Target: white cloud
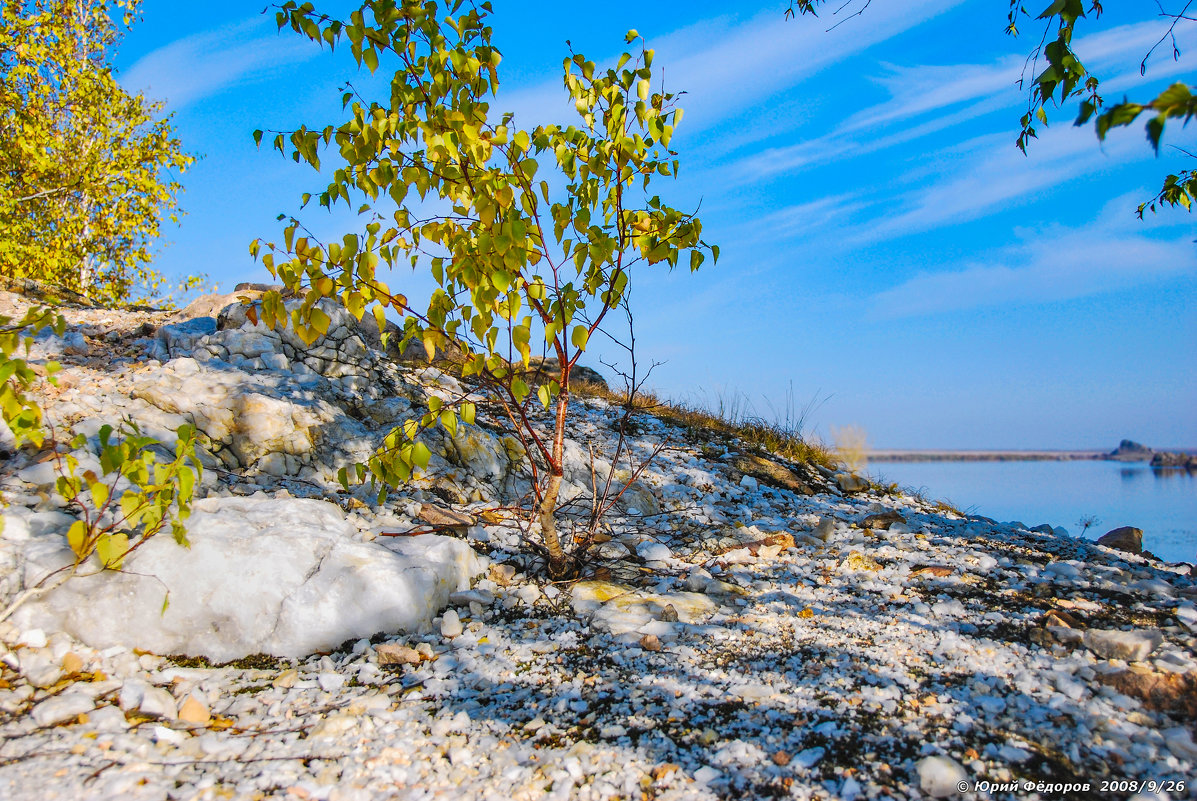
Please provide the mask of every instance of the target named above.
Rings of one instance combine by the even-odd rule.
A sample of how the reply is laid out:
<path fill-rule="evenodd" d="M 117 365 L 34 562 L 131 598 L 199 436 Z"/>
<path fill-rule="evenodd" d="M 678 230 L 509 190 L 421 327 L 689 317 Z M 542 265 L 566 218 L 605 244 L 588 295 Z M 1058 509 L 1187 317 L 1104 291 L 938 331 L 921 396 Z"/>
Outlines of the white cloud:
<path fill-rule="evenodd" d="M 1013 130 L 1019 105 L 1026 100 L 1017 83 L 1023 72 L 1025 54 L 1011 54 L 988 63 L 904 66 L 884 64 L 876 82 L 884 88 L 889 98 L 857 112 L 823 136 L 783 147 L 767 149 L 742 158 L 725 168 L 743 182 L 795 172 L 838 159 L 859 157 L 912 141 L 1007 107 L 1012 113 L 1009 123 Z M 1102 91 L 1122 91 L 1140 80 L 1137 64 L 1161 35 L 1158 23 L 1147 22 L 1113 28 L 1077 40 L 1076 51 L 1101 75 L 1117 70 L 1103 81 Z M 1153 58 L 1149 78 L 1168 78 L 1181 72 L 1176 62 Z M 1197 42 L 1197 31 L 1187 30 L 1177 38 L 1182 49 Z M 892 129 L 888 135 L 876 136 L 878 130 Z M 1056 114 L 1060 125 L 1067 123 Z"/>
<path fill-rule="evenodd" d="M 980 262 L 971 262 L 958 269 L 941 272 L 923 272 L 896 286 L 873 295 L 869 302 L 873 314 L 883 319 L 932 314 L 981 307 L 1053 302 L 1122 289 L 1197 270 L 1197 252 L 1186 226 L 1184 235 L 1165 238 L 1148 235 L 1151 227 L 1140 224 L 1131 212 L 1138 194 L 1131 194 L 1112 200 L 1092 223 L 1078 228 L 1050 227 L 1017 231 L 1021 241 Z"/>
<path fill-rule="evenodd" d="M 809 202 L 789 206 L 755 220 L 745 229 L 749 239 L 759 240 L 761 231 L 767 231 L 769 237 L 778 240 L 799 237 L 815 232 L 834 230 L 846 219 L 868 206 L 854 195 L 842 194 L 822 198 Z"/>
<path fill-rule="evenodd" d="M 830 32 L 808 20 L 785 23 L 773 7 L 743 21 L 731 15 L 705 20 L 648 42 L 656 52 L 655 66 L 659 68 L 667 91 L 685 91 L 680 104 L 685 109 L 684 132 L 687 136 L 739 115 L 746 109 L 859 52 L 901 34 L 963 2 L 959 0 L 912 0 L 880 6 L 856 21 Z M 571 108 L 565 104 L 559 78 L 501 94 L 494 110 L 515 110 L 525 127 L 546 121 Z"/>
<path fill-rule="evenodd" d="M 986 135 L 960 144 L 954 157 L 944 158 L 926 168 L 938 172 L 938 178 L 917 190 L 892 196 L 885 201 L 888 207 L 900 210 L 882 220 L 860 225 L 855 232 L 846 234 L 843 240 L 851 244 L 867 244 L 974 220 L 998 211 L 1037 200 L 1044 191 L 1120 160 L 1130 158 L 1144 150 L 1139 142 L 1126 139 L 1108 142 L 1100 149 L 1091 130 L 1068 126 L 1046 129 L 1032 146 L 1030 158 L 1022 155 L 1004 135 Z"/>
<path fill-rule="evenodd" d="M 319 55 L 320 50 L 316 45 L 296 36 L 278 35 L 272 18 L 253 17 L 236 24 L 198 33 L 175 41 L 145 55 L 121 76 L 121 83 L 132 91 L 143 91 L 153 98 L 168 101 L 173 109 L 179 109 L 249 80 L 264 78 Z"/>

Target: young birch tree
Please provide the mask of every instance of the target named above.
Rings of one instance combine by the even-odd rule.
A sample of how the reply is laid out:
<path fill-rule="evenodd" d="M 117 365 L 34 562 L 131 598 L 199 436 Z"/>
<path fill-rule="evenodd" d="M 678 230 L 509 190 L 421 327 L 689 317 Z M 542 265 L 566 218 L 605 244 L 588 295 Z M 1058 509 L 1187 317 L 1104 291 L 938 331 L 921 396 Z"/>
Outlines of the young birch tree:
<path fill-rule="evenodd" d="M 451 353 L 464 378 L 477 381 L 501 408 L 526 449 L 533 474 L 539 527 L 551 577 L 569 577 L 578 565 L 557 531 L 558 496 L 562 481 L 572 371 L 599 326 L 624 297 L 632 269 L 654 264 L 698 268 L 712 248 L 701 241 L 701 221 L 647 192 L 653 178 L 676 176 L 679 164 L 669 146 L 681 114 L 672 96 L 653 84 L 653 52 L 633 30 L 625 41 L 642 45 L 605 70 L 578 53 L 564 60 L 564 88 L 578 115 L 574 123 L 521 129 L 511 114 L 493 115 L 488 101 L 497 90 L 500 57 L 487 22 L 490 3 L 451 2 L 444 13 L 436 2 L 368 0 L 345 21 L 318 14 L 310 3 L 280 5 L 277 23 L 333 50 L 347 43 L 351 57 L 371 74 L 393 63 L 394 72 L 380 99 L 370 99 L 348 84 L 341 99 L 348 118 L 324 127 L 274 133 L 274 147 L 332 177 L 317 197 L 322 208 L 355 203 L 366 220 L 364 232 L 346 234 L 340 241 L 320 242 L 294 217 L 285 228 L 282 244 L 255 242 L 250 249 L 289 290 L 303 292 L 303 304 L 288 315 L 277 293 L 264 297 L 260 311 L 268 325 L 292 324 L 301 338 L 315 340 L 330 322 L 316 302 L 334 297 L 360 320 L 369 311 L 383 331 L 388 309 L 404 317 L 401 347 L 419 341 L 429 356 Z M 393 430 L 367 465 L 357 465 L 356 477 L 398 486 L 427 464 L 430 454 L 418 434 L 435 424 L 455 433 L 459 421 L 474 423 L 474 405 L 430 398 L 430 412 Z M 437 286 L 425 308 L 382 280 L 381 272 L 406 264 L 430 270 Z M 558 359 L 553 378 L 534 389 L 525 380 L 533 352 L 549 352 Z M 535 421 L 534 402 L 554 413 L 546 432 Z"/>

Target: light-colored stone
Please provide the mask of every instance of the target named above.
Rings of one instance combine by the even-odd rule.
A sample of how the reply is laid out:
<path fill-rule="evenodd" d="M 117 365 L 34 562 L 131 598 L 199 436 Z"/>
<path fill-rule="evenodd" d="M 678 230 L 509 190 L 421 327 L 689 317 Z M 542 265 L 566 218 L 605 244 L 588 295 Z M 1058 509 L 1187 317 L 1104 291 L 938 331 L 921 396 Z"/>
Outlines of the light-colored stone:
<path fill-rule="evenodd" d="M 95 648 L 120 644 L 153 652 L 204 655 L 215 661 L 228 661 L 256 653 L 294 657 L 334 648 L 349 638 L 367 637 L 381 631 L 413 631 L 429 623 L 454 591 L 464 590 L 483 566 L 474 551 L 461 541 L 433 535 L 388 539 L 381 544 L 356 542 L 356 531 L 335 505 L 312 500 L 244 498 L 214 498 L 195 502 L 187 525 L 192 548 L 184 550 L 168 537 L 153 538 L 126 561 L 127 573 L 105 573 L 75 579 L 21 609 L 24 619 L 67 632 Z M 47 559 L 46 572 L 71 557 L 64 544 L 55 561 Z M 162 611 L 164 592 L 170 591 L 170 605 Z"/>
<path fill-rule="evenodd" d="M 172 720 L 176 719 L 178 715 L 178 709 L 175 699 L 167 690 L 154 686 L 146 686 L 135 711 L 142 715 L 153 718 Z"/>
<path fill-rule="evenodd" d="M 517 571 L 513 565 L 502 563 L 493 563 L 489 569 L 489 575 L 492 581 L 500 585 L 506 585 L 513 581 L 516 575 Z"/>
<path fill-rule="evenodd" d="M 968 775 L 962 766 L 950 757 L 944 756 L 928 756 L 919 761 L 916 768 L 921 790 L 926 794 L 934 798 L 942 798 L 951 796 L 962 795 L 959 788 L 963 784 L 968 782 Z"/>
<path fill-rule="evenodd" d="M 645 562 L 669 562 L 673 557 L 671 550 L 664 544 L 652 541 L 646 541 L 638 544 L 636 548 L 637 553 Z"/>
<path fill-rule="evenodd" d="M 867 480 L 855 474 L 847 473 L 840 473 L 835 476 L 836 484 L 840 490 L 846 493 L 857 493 L 867 490 L 870 486 Z"/>
<path fill-rule="evenodd" d="M 91 697 L 79 692 L 67 692 L 56 696 L 53 696 L 41 702 L 34 707 L 31 714 L 38 726 L 52 726 L 67 722 L 94 710 L 95 702 Z"/>
<path fill-rule="evenodd" d="M 822 542 L 828 542 L 831 538 L 835 530 L 835 519 L 828 517 L 822 517 L 812 531 L 812 536 Z"/>
<path fill-rule="evenodd" d="M 1101 629 L 1088 629 L 1083 633 L 1082 644 L 1097 656 L 1108 659 L 1122 659 L 1128 661 L 1141 661 L 1163 642 L 1163 634 L 1156 629 L 1128 631 Z"/>
<path fill-rule="evenodd" d="M 379 666 L 380 665 L 411 664 L 418 665 L 422 660 L 420 653 L 414 649 L 405 645 L 397 643 L 386 643 L 375 646 Z"/>
<path fill-rule="evenodd" d="M 440 628 L 442 636 L 451 639 L 460 636 L 463 632 L 463 627 L 460 619 L 456 611 L 452 609 L 446 609 L 441 619 Z"/>

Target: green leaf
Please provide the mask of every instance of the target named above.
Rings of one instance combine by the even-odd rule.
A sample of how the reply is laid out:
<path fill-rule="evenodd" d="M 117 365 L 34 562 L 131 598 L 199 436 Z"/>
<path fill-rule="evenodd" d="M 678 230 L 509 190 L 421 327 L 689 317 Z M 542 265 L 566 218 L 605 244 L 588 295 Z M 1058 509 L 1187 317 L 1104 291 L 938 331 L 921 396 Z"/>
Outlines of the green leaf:
<path fill-rule="evenodd" d="M 576 325 L 571 332 L 571 343 L 579 350 L 585 350 L 589 335 L 588 327 L 584 325 Z"/>
<path fill-rule="evenodd" d="M 1038 19 L 1046 19 L 1056 15 L 1065 8 L 1068 0 L 1054 0 L 1038 17 Z"/>
<path fill-rule="evenodd" d="M 460 413 L 461 418 L 467 425 L 474 425 L 476 414 L 476 408 L 474 403 L 470 402 L 465 402 L 461 404 Z"/>

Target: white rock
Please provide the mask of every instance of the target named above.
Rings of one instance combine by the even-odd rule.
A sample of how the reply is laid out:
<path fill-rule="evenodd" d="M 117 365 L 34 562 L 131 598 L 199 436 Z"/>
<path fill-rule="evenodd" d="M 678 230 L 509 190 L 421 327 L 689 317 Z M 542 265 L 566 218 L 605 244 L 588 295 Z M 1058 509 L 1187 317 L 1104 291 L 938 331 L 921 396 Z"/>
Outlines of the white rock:
<path fill-rule="evenodd" d="M 471 603 L 478 603 L 484 606 L 490 605 L 494 602 L 495 598 L 494 594 L 488 590 L 476 589 L 457 592 L 452 593 L 449 598 L 449 603 L 456 606 L 465 606 Z"/>
<path fill-rule="evenodd" d="M 1161 733 L 1169 750 L 1178 758 L 1197 763 L 1197 744 L 1194 744 L 1191 733 L 1182 726 L 1165 730 Z"/>
<path fill-rule="evenodd" d="M 155 718 L 173 720 L 178 717 L 178 711 L 176 701 L 168 691 L 162 688 L 153 686 L 148 686 L 144 688 L 143 694 L 137 706 L 136 711 L 145 716 Z"/>
<path fill-rule="evenodd" d="M 450 638 L 454 638 L 460 636 L 463 632 L 463 627 L 459 617 L 456 611 L 452 609 L 447 609 L 443 614 L 440 625 L 440 630 L 443 637 Z"/>
<path fill-rule="evenodd" d="M 1109 659 L 1122 659 L 1128 661 L 1141 661 L 1163 642 L 1163 634 L 1157 630 L 1127 631 L 1104 629 L 1087 629 L 1082 636 L 1082 644 L 1097 656 Z"/>
<path fill-rule="evenodd" d="M 1157 578 L 1158 579 L 1144 579 L 1133 583 L 1127 586 L 1130 588 L 1146 594 L 1158 595 L 1164 598 L 1170 598 L 1174 595 L 1175 589 L 1172 585 L 1165 581 Z"/>
<path fill-rule="evenodd" d="M 335 505 L 313 500 L 254 498 L 212 498 L 196 502 L 187 529 L 192 548 L 182 549 L 168 536 L 155 537 L 125 562 L 129 573 L 106 573 L 74 579 L 53 592 L 26 605 L 19 614 L 21 621 L 67 632 L 92 647 L 103 648 L 117 644 L 158 653 L 202 654 L 215 661 L 228 661 L 256 653 L 295 657 L 335 648 L 347 639 L 366 637 L 382 631 L 413 631 L 429 624 L 454 591 L 469 589 L 470 579 L 484 568 L 476 553 L 462 541 L 430 534 L 382 544 L 356 542 L 356 531 Z M 52 569 L 70 556 L 64 545 L 52 560 L 42 568 Z M 164 587 L 169 593 L 169 606 L 163 611 Z"/>
<path fill-rule="evenodd" d="M 9 540 L 22 541 L 29 539 L 30 535 L 29 525 L 24 517 L 16 514 L 6 513 L 0 516 L 0 536 Z M 6 426 L 0 426 L 0 434 L 8 430 Z"/>
<path fill-rule="evenodd" d="M 123 712 L 117 706 L 103 706 L 88 714 L 89 718 L 89 725 L 98 731 L 115 732 L 127 729 L 129 724 Z"/>
<path fill-rule="evenodd" d="M 331 716 L 320 722 L 311 732 L 310 736 L 314 738 L 336 738 L 354 729 L 358 724 L 357 719 L 351 715 L 342 714 Z"/>
<path fill-rule="evenodd" d="M 317 675 L 317 682 L 323 692 L 334 692 L 342 688 L 347 683 L 347 676 L 334 672 L 323 672 Z"/>
<path fill-rule="evenodd" d="M 967 782 L 968 777 L 963 767 L 949 757 L 943 756 L 929 756 L 919 761 L 916 768 L 919 778 L 920 786 L 923 792 L 932 797 L 939 798 L 960 794 L 960 787 L 963 782 Z"/>
<path fill-rule="evenodd" d="M 792 761 L 793 764 L 803 768 L 808 768 L 812 767 L 822 760 L 827 750 L 822 747 L 813 747 L 802 751 L 795 755 Z"/>
<path fill-rule="evenodd" d="M 17 641 L 18 645 L 23 645 L 27 647 L 36 649 L 45 648 L 48 642 L 47 636 L 43 630 L 39 628 L 31 628 L 22 632 Z"/>
<path fill-rule="evenodd" d="M 1185 604 L 1176 608 L 1174 613 L 1179 622 L 1186 628 L 1192 631 L 1197 631 L 1197 608 L 1190 604 Z"/>
<path fill-rule="evenodd" d="M 998 750 L 998 755 L 1000 759 L 1008 763 L 1014 763 L 1019 764 L 1026 761 L 1031 758 L 1032 754 L 1030 751 L 1010 744 L 1004 744 Z"/>
<path fill-rule="evenodd" d="M 119 705 L 121 709 L 127 712 L 136 711 L 141 703 L 148 685 L 143 681 L 139 679 L 130 679 L 125 681 L 120 691 L 118 698 Z"/>
<path fill-rule="evenodd" d="M 636 551 L 639 556 L 647 562 L 667 562 L 672 559 L 673 555 L 670 549 L 663 544 L 651 541 L 640 542 L 636 547 Z"/>
<path fill-rule="evenodd" d="M 819 521 L 812 533 L 815 538 L 823 542 L 829 541 L 833 534 L 835 529 L 835 520 L 828 517 L 822 517 Z"/>
<path fill-rule="evenodd" d="M 66 692 L 42 701 L 34 707 L 31 713 L 34 720 L 39 726 L 53 726 L 73 719 L 79 715 L 91 712 L 95 707 L 95 701 L 88 696 L 77 692 Z"/>
<path fill-rule="evenodd" d="M 520 587 L 515 594 L 525 605 L 532 605 L 540 598 L 542 594 L 540 590 L 536 585 L 528 584 Z"/>
<path fill-rule="evenodd" d="M 150 733 L 156 743 L 166 743 L 170 745 L 177 746 L 182 744 L 189 738 L 186 733 L 169 728 L 165 726 L 158 725 L 152 727 Z"/>

